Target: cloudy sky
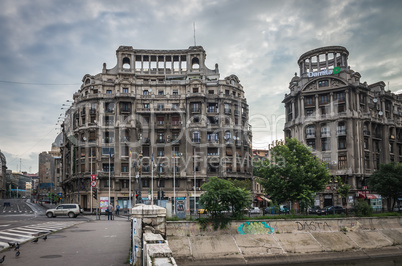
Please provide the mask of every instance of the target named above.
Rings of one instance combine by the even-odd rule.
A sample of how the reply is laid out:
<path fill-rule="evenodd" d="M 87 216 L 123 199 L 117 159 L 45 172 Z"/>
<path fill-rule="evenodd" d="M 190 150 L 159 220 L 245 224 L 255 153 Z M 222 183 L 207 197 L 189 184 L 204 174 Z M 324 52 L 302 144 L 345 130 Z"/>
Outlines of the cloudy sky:
<path fill-rule="evenodd" d="M 161 1 L 148 0 L 140 1 L 89 1 L 0 0 L 0 149 L 6 156 L 9 169 L 36 172 L 38 168 L 38 153 L 48 151 L 58 132 L 56 122 L 62 112 L 61 107 L 80 87 L 82 78 L 86 73 L 94 75 L 101 72 L 103 62 L 110 68 L 116 65 L 115 51 L 121 45 L 132 46 L 136 49 L 186 49 L 194 44 L 193 22 L 196 28 L 196 44 L 203 46 L 207 54 L 207 66 L 212 69 L 218 62 L 222 79 L 231 74 L 236 74 L 244 87 L 250 108 L 251 123 L 255 128 L 253 148 L 264 148 L 274 139 L 282 137 L 284 106 L 280 103 L 288 89 L 289 81 L 298 70 L 297 59 L 305 52 L 322 46 L 341 45 L 349 49 L 349 64 L 353 70 L 360 72 L 363 81 L 370 83 L 385 81 L 391 91 L 402 90 L 401 64 L 402 60 L 402 0 L 320 1 L 252 1 L 226 0 L 204 1 L 197 0 Z M 269 123 L 264 129 L 258 127 L 262 116 Z"/>

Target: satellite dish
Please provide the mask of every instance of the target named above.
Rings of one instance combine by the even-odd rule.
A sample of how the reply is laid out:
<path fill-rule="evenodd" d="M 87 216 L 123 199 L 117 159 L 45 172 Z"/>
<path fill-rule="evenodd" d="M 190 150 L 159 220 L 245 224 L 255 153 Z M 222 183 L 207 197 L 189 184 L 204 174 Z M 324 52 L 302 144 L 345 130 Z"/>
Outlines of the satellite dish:
<path fill-rule="evenodd" d="M 378 101 L 377 98 L 374 98 L 373 101 L 375 103 L 379 102 Z"/>
<path fill-rule="evenodd" d="M 380 111 L 377 113 L 381 116 L 384 114 L 382 113 L 384 112 Z"/>
<path fill-rule="evenodd" d="M 83 137 L 83 140 L 86 141 L 86 137 Z"/>
<path fill-rule="evenodd" d="M 149 92 L 153 91 L 151 90 L 153 89 L 149 89 Z"/>

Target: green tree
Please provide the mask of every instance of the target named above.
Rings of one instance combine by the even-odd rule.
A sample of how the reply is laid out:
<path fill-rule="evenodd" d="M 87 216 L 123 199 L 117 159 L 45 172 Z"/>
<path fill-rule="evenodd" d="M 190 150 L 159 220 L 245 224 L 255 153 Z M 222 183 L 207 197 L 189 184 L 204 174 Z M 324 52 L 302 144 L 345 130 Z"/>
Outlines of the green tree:
<path fill-rule="evenodd" d="M 302 206 L 308 206 L 312 204 L 316 192 L 322 191 L 331 178 L 325 163 L 322 162 L 312 154 L 310 150 L 295 138 L 287 138 L 285 143 L 279 143 L 271 150 L 271 159 L 261 160 L 256 162 L 253 169 L 254 175 L 260 177 L 258 181 L 264 188 L 266 192 L 272 198 L 278 202 L 295 201 L 300 202 Z"/>
<path fill-rule="evenodd" d="M 341 178 L 340 176 L 336 176 L 336 179 L 338 183 L 338 190 L 339 196 L 340 194 L 342 198 L 347 198 L 351 187 L 350 185 L 346 184 L 343 183 Z"/>
<path fill-rule="evenodd" d="M 207 183 L 203 184 L 201 188 L 206 192 L 200 196 L 200 204 L 210 212 L 213 218 L 223 217 L 223 213 L 232 209 L 232 215 L 236 218 L 242 218 L 242 210 L 247 207 L 251 205 L 251 192 L 243 188 L 236 187 L 232 182 L 215 177 L 211 177 Z"/>
<path fill-rule="evenodd" d="M 377 170 L 368 178 L 368 185 L 371 190 L 375 191 L 380 194 L 384 197 L 389 199 L 387 202 L 387 206 L 388 210 L 393 210 L 396 201 L 398 193 L 402 192 L 402 163 L 391 163 L 387 164 L 381 164 Z M 392 209 L 391 206 L 391 198 L 393 200 Z"/>
<path fill-rule="evenodd" d="M 252 189 L 252 183 L 250 179 L 241 179 L 243 180 L 235 179 L 227 179 L 231 182 L 237 187 L 245 189 L 251 191 Z"/>

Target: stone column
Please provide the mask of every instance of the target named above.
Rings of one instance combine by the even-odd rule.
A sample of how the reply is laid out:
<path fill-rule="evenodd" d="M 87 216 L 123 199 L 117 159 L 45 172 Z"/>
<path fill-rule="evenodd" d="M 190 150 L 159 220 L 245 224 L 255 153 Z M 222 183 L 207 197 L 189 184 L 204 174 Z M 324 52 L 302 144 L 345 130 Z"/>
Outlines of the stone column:
<path fill-rule="evenodd" d="M 320 66 L 319 55 L 316 56 L 317 60 L 317 71 L 320 71 Z"/>
<path fill-rule="evenodd" d="M 333 92 L 331 92 L 330 95 L 330 116 L 333 117 L 334 115 L 334 105 L 333 96 Z"/>
<path fill-rule="evenodd" d="M 319 119 L 320 114 L 319 111 L 319 105 L 318 98 L 318 94 L 316 94 L 315 97 L 315 105 L 316 119 Z"/>
<path fill-rule="evenodd" d="M 325 56 L 326 66 L 327 71 L 328 69 L 328 53 L 326 53 Z"/>

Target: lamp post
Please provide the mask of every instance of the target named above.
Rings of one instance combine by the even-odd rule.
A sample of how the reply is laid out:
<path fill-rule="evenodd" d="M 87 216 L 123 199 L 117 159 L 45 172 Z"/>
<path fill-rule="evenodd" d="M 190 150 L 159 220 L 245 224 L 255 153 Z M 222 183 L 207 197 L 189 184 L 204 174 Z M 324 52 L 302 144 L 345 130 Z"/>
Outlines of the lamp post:
<path fill-rule="evenodd" d="M 175 152 L 174 150 L 173 157 L 173 191 L 174 189 L 173 202 L 174 206 L 173 213 L 174 217 L 176 214 L 176 202 L 175 185 L 175 171 L 176 173 L 175 164 Z"/>
<path fill-rule="evenodd" d="M 143 156 L 141 152 L 139 155 L 138 165 L 139 181 L 139 187 L 138 196 L 139 200 L 138 203 L 142 203 L 142 192 L 141 194 L 142 186 L 141 188 L 142 183 L 141 179 L 142 169 L 142 156 Z"/>

